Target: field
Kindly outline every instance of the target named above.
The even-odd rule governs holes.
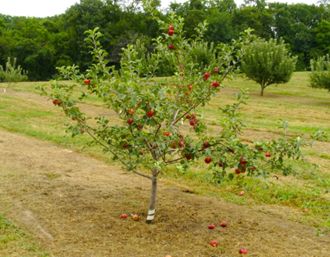
[[[172,166],[161,175],[157,217],[154,225],[147,225],[143,221],[119,220],[120,213],[137,213],[145,218],[149,193],[149,181],[124,171],[97,147],[86,148],[87,137],[72,138],[65,133],[66,118],[48,99],[39,95],[35,85],[47,85],[43,82],[33,83],[0,84],[0,256],[8,257],[35,256],[78,257],[164,257],[167,253],[174,257],[192,256],[197,257],[239,257],[238,250],[242,246],[249,249],[248,256],[261,257],[327,257],[330,249],[330,94],[325,90],[316,90],[308,87],[308,72],[295,73],[291,81],[286,85],[272,86],[266,89],[264,97],[260,97],[258,85],[241,77],[226,81],[226,86],[202,112],[211,126],[220,114],[219,107],[232,102],[240,87],[250,90],[248,104],[241,110],[246,127],[242,136],[245,140],[279,137],[283,132],[280,127],[282,121],[289,122],[288,135],[293,136],[299,135],[309,144],[304,149],[304,161],[291,161],[292,173],[287,176],[277,172],[268,177],[236,179],[218,185],[210,183],[211,175],[202,163],[194,165],[194,169],[181,174]],[[90,99],[83,106],[91,112],[107,112],[96,99]],[[218,223],[222,220],[228,221],[228,227],[214,230],[207,230],[207,224]],[[220,244],[217,248],[209,247],[208,242],[213,239],[219,240]],[[310,137],[318,131],[323,132],[317,141]],[[239,191],[245,191],[244,196],[239,196]]]

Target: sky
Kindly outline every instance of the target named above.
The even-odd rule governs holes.
[[[44,17],[51,16],[64,13],[67,8],[76,3],[80,0],[0,0],[0,13],[3,14],[15,16],[25,16]],[[316,4],[318,0],[266,0],[266,2],[278,2],[297,3],[301,3]],[[177,2],[179,3],[187,1],[185,0],[161,0],[163,8],[166,8],[170,2]],[[238,5],[244,2],[244,0],[234,0]]]

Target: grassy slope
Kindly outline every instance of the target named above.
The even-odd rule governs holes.
[[[210,175],[203,166],[198,167],[203,172],[190,171],[178,176],[178,172],[174,169],[168,169],[165,175],[168,183],[179,183],[191,187],[197,193],[221,197],[233,202],[241,204],[273,204],[289,206],[299,209],[302,214],[295,218],[301,221],[312,224],[318,228],[330,227],[328,216],[330,176],[328,171],[330,167],[329,142],[318,143],[312,148],[305,149],[306,157],[312,163],[292,164],[296,174],[286,177],[264,179],[260,178],[237,179],[233,181],[224,183],[220,186],[209,186]],[[272,86],[266,89],[264,98],[259,97],[259,86],[240,77],[226,83],[227,88],[216,97],[203,112],[212,125],[220,113],[218,107],[231,102],[234,98],[233,95],[240,87],[249,88],[250,98],[247,106],[243,110],[243,116],[249,131],[243,136],[257,138],[265,136],[269,138],[277,132],[280,119],[286,120],[290,123],[289,133],[302,135],[305,137],[321,128],[330,136],[330,95],[324,90],[316,90],[308,87],[308,73],[295,73],[291,81],[286,85]],[[50,105],[36,101],[35,83],[20,83],[8,86],[17,93],[0,94],[0,127],[7,130],[20,133],[41,139],[51,141],[66,147],[71,147],[92,155],[110,161],[97,148],[81,149],[88,139],[84,137],[73,139],[65,134],[63,124],[67,121],[60,111]],[[248,196],[243,198],[236,195],[241,190],[245,190]],[[93,105],[99,104],[92,98]]]

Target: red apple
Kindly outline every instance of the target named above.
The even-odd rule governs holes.
[[[174,29],[169,29],[168,31],[168,35],[171,36],[174,34]]]
[[[236,167],[235,172],[237,175],[241,173],[241,171],[238,167],[237,169]]]
[[[210,156],[207,156],[204,160],[205,163],[207,164],[211,163],[212,159]]]
[[[191,126],[195,126],[197,124],[197,120],[195,118],[191,118],[189,122],[189,123]]]
[[[155,112],[155,111],[151,109],[152,110],[150,110],[146,113],[147,117],[151,118],[152,117],[154,116]]]
[[[172,135],[171,132],[166,131],[162,133],[164,134],[163,135],[167,137],[171,136]]]
[[[179,147],[182,148],[185,146],[185,141],[182,139],[180,139],[178,143]]]
[[[212,87],[215,88],[219,87],[220,85],[220,83],[216,81],[213,81],[211,84]]]
[[[208,149],[206,148],[210,147],[210,145],[208,141],[205,141],[203,144],[203,149]]]
[[[130,125],[132,125],[134,121],[134,119],[133,118],[129,118],[128,120],[127,118],[127,123]]]
[[[245,248],[241,248],[239,251],[240,254],[247,254],[248,252],[249,251]]]
[[[91,81],[90,79],[85,79],[84,82],[85,85],[90,85]]]
[[[169,44],[168,47],[170,50],[174,50],[175,48],[176,47],[172,44]]]
[[[131,115],[133,115],[135,112],[136,111],[132,108],[130,108],[127,112]]]
[[[242,196],[246,193],[244,191],[240,191],[239,194],[239,196]]]
[[[221,228],[222,226],[223,228],[228,226],[227,222],[225,221],[221,221],[220,224]]]
[[[55,99],[51,102],[56,106],[60,106],[62,102],[62,101],[58,99]]]
[[[271,153],[270,152],[266,152],[265,155],[265,157],[269,158],[270,156],[271,158]]]
[[[241,157],[240,160],[240,164],[242,165],[246,165],[247,164],[247,160],[243,157]]]
[[[208,227],[208,229],[212,230],[215,229],[216,225],[214,224],[209,224]]]
[[[214,67],[213,72],[214,73],[219,73],[219,67]]]
[[[206,80],[208,80],[210,76],[210,73],[209,72],[205,72],[203,75],[203,79]]]
[[[192,91],[191,90],[193,89],[193,85],[191,84],[188,85],[188,90]]]
[[[168,30],[174,30],[174,27],[171,23],[168,28]]]
[[[219,244],[217,240],[212,240],[209,242],[209,246],[210,245],[213,247],[217,247]]]
[[[120,218],[123,219],[127,219],[128,218],[128,214],[124,213],[120,215]]]

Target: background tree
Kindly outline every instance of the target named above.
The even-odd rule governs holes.
[[[261,86],[261,90],[260,94],[262,97],[264,93],[264,89],[272,84],[287,83],[290,79],[292,74],[295,69],[296,57],[291,57],[285,45],[283,40],[276,41],[278,40],[271,39],[267,41],[259,38],[254,41],[245,47],[243,50],[244,53],[242,59],[242,70],[246,75],[249,78],[257,82]]]
[[[147,50],[151,52],[153,48],[151,39],[159,34],[159,25],[146,13],[141,8],[139,1],[134,1],[127,5],[123,1],[105,0],[83,0],[69,8],[64,14],[47,18],[13,17],[0,14],[0,65],[5,65],[8,56],[15,56],[23,69],[29,70],[29,80],[47,80],[53,77],[56,72],[55,66],[77,64],[82,71],[88,68],[89,60],[88,49],[84,48],[84,31],[94,27],[100,27],[100,31],[105,35],[101,42],[110,54],[107,58],[117,69],[120,67],[121,49],[137,40],[143,41]],[[170,4],[170,10],[181,16],[185,19],[184,29],[186,38],[192,38],[195,34],[195,28],[201,21],[206,20],[209,25],[204,39],[209,42],[214,42],[215,46],[219,43],[227,43],[239,37],[239,33],[247,28],[251,28],[255,30],[256,35],[266,39],[273,38],[283,38],[294,55],[298,56],[297,70],[305,70],[310,68],[310,60],[329,53],[329,37],[330,7],[326,1],[319,5],[268,3],[262,0],[247,1],[245,5],[237,7],[233,0],[190,0],[183,3]],[[163,61],[164,73],[159,68],[158,75],[168,75],[172,71],[170,66]],[[169,12],[163,12],[160,16],[168,18]],[[159,5],[159,1],[154,1],[155,6]]]
[[[329,89],[328,90],[330,91],[330,56],[326,55],[315,60],[311,60],[311,68],[312,72],[310,76],[311,84],[312,87]]]
[[[257,36],[268,39],[274,37],[274,33],[273,28],[274,24],[273,15],[264,0],[247,0],[245,6],[241,8],[236,10],[233,15],[233,22],[236,28],[235,29],[238,33],[247,29],[252,28]]]
[[[269,11],[273,12],[274,22],[273,28],[277,38],[283,38],[290,47],[292,53],[298,57],[297,64],[297,70],[305,70],[309,68],[310,59],[319,55],[319,49],[323,47],[316,41],[315,30],[323,20],[329,20],[330,17],[326,14],[324,7],[320,6],[301,4],[290,5],[279,3],[269,4]]]
[[[237,33],[234,29],[233,21],[234,13],[237,9],[237,7],[234,0],[214,0],[208,2],[209,6],[207,11],[206,20],[208,24],[208,30],[205,36],[207,41],[216,43],[222,42],[229,43],[232,39],[237,37]]]
[[[330,54],[330,19],[328,20],[322,20],[314,30],[314,36],[317,44],[317,48],[313,51],[317,51],[317,55],[320,56],[328,54]]]

